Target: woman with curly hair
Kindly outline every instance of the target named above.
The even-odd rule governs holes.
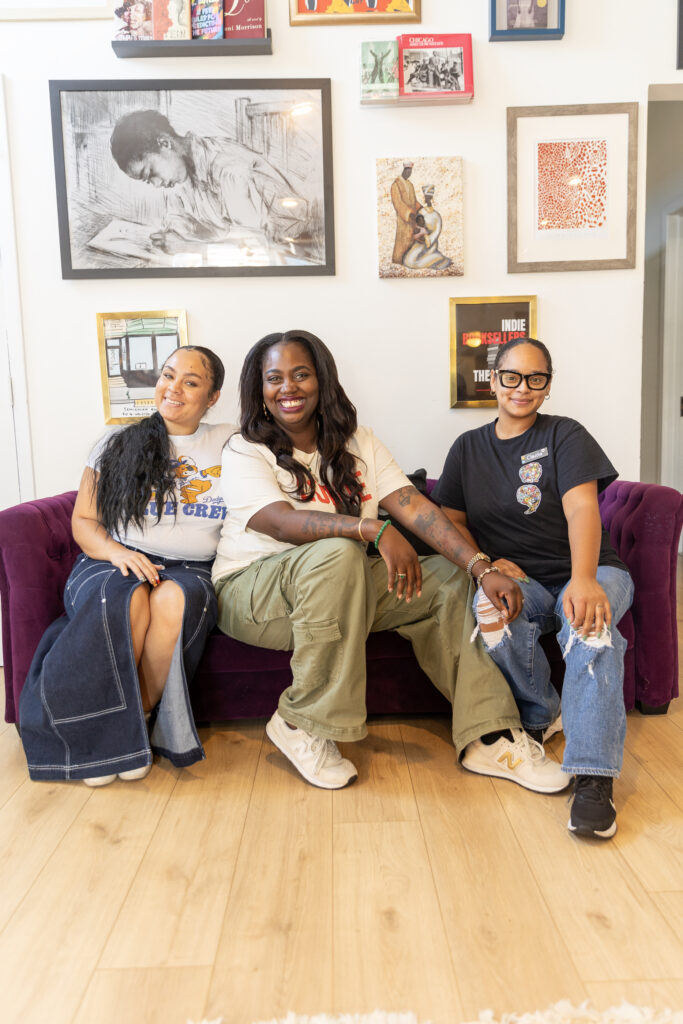
[[[309,783],[328,789],[341,788],[356,779],[354,764],[341,756],[335,741],[354,741],[365,737],[365,641],[370,631],[393,629],[410,640],[422,669],[453,704],[455,744],[466,768],[472,750],[482,765],[531,789],[553,792],[566,784],[556,765],[545,760],[542,748],[523,733],[509,687],[480,644],[468,642],[475,625],[468,601],[469,577],[477,552],[430,501],[417,491],[370,429],[357,426],[356,411],[339,382],[333,357],[321,340],[306,331],[295,330],[264,336],[247,355],[240,378],[241,432],[231,437],[223,452],[222,488],[228,509],[212,574],[218,597],[219,627],[231,637],[266,648],[292,650],[292,678],[266,728],[269,737]],[[481,566],[478,581],[505,619],[514,620],[521,607],[519,587],[503,574]],[[421,557],[390,521],[378,518],[380,506],[440,554]],[[378,558],[366,557],[368,543]]]
[[[157,413],[109,435],[93,449],[79,487],[72,519],[73,536],[82,550],[67,581],[64,598],[65,614],[48,628],[36,653],[20,701],[20,730],[32,779],[81,779],[91,786],[143,778],[150,770],[153,751],[165,755],[177,766],[189,765],[204,755],[190,712],[187,684],[196,669],[206,637],[216,620],[216,606],[210,573],[225,509],[219,491],[221,450],[233,426],[201,422],[205,412],[218,401],[224,377],[223,363],[211,350],[196,346],[178,347],[162,366],[155,390]],[[146,720],[154,712],[151,741]]]

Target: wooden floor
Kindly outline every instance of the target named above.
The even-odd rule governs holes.
[[[456,766],[446,719],[378,719],[353,753],[361,778],[348,790],[330,794],[303,784],[265,737],[262,720],[203,732],[208,760],[183,771],[159,762],[145,781],[91,790],[77,783],[31,783],[14,726],[0,726],[0,1020],[4,1024],[185,1024],[187,1019],[249,1024],[294,1010],[302,1013],[406,1009],[435,1024],[476,1019],[480,1010],[530,1012],[562,998],[607,1007],[625,999],[645,1005],[683,1009],[683,699],[664,717],[629,716],[624,772],[615,787],[620,829],[610,843],[584,842],[567,834],[568,798],[536,796],[516,786],[471,775]],[[553,756],[561,757],[562,738],[550,743]]]

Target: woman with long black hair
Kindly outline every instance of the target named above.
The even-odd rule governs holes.
[[[66,614],[48,628],[38,647],[20,701],[20,730],[32,779],[82,779],[90,786],[102,786],[118,777],[127,781],[143,778],[151,768],[152,751],[167,755],[175,765],[187,765],[204,756],[191,715],[187,688],[217,614],[210,572],[225,509],[218,489],[222,446],[234,427],[226,424],[211,425],[200,421],[220,396],[224,375],[223,362],[210,350],[196,345],[178,348],[164,363],[155,390],[156,414],[107,436],[92,451],[82,478],[72,517],[73,535],[82,550],[67,581],[64,598]],[[150,742],[146,719],[154,712]]]
[[[410,482],[372,431],[357,425],[356,410],[341,387],[332,355],[320,339],[303,330],[266,335],[247,354],[240,379],[241,429],[224,448],[222,490],[228,507],[213,572],[219,607],[219,626],[230,636],[262,647],[292,650],[292,679],[266,729],[269,736],[309,783],[332,790],[356,779],[355,766],[340,754],[335,741],[359,740],[365,736],[365,641],[370,631],[394,629],[411,641],[421,667],[453,705],[453,736],[458,753],[474,751],[483,767],[532,789],[553,792],[567,784],[556,767],[520,728],[518,714],[508,686],[480,645],[468,642],[475,625],[468,601],[469,576],[462,570],[475,564],[476,550]],[[521,608],[519,587],[501,573],[480,566],[479,581],[488,597],[505,617],[513,620]],[[379,506],[441,554],[418,558],[413,547],[390,522],[378,519]],[[380,557],[366,557],[368,542]]]

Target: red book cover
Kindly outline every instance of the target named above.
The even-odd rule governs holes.
[[[474,95],[471,34],[450,34],[428,35],[404,34],[398,37],[399,51],[399,98],[404,99],[442,100],[453,102],[469,102]]]
[[[223,0],[192,0],[191,7],[192,38],[209,39],[223,38]]]
[[[169,40],[188,39],[192,38],[191,25],[190,0],[153,0],[153,35],[155,40]]]
[[[265,0],[224,0],[224,30],[225,38],[262,38],[266,36]]]

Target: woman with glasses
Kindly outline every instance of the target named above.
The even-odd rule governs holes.
[[[491,388],[499,406],[496,421],[461,435],[452,446],[434,494],[449,518],[479,550],[478,579],[485,562],[519,582],[524,598],[523,610],[514,621],[504,620],[479,587],[474,603],[478,627],[490,655],[504,673],[516,697],[524,727],[534,738],[544,739],[563,728],[566,738],[563,771],[576,779],[568,828],[575,834],[609,839],[616,831],[616,813],[612,799],[612,780],[620,773],[626,724],[623,697],[623,660],[626,644],[616,626],[632,602],[633,584],[625,567],[613,550],[600,519],[597,496],[618,474],[594,438],[574,419],[539,412],[550,393],[553,366],[547,347],[535,339],[519,338],[499,348],[492,373]],[[556,630],[566,665],[560,719],[560,698],[550,682],[550,668],[539,642],[540,635]]]

